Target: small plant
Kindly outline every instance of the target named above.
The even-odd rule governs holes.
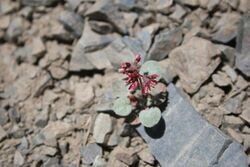
[[[133,62],[126,62],[122,63],[120,67],[119,72],[127,76],[122,80],[118,80],[113,83],[113,93],[116,98],[114,102],[113,110],[117,115],[124,116],[132,115],[134,119],[132,123],[138,122],[142,123],[146,127],[152,127],[156,125],[160,121],[161,117],[161,111],[159,107],[166,99],[166,86],[163,82],[159,82],[162,77],[162,71],[163,71],[156,61],[148,61],[141,65],[141,56],[137,54]]]

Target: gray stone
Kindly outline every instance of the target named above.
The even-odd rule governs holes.
[[[155,127],[148,129],[140,125],[137,129],[140,134],[148,144],[149,148],[156,159],[160,162],[161,166],[182,167],[196,167],[211,166],[216,167],[225,165],[217,165],[225,163],[229,165],[247,167],[247,158],[240,146],[236,151],[231,148],[238,144],[229,137],[223,134],[223,133],[203,119],[195,110],[191,104],[186,100],[184,96],[173,84],[169,84],[168,88],[169,98],[168,104],[165,110],[162,114],[162,121]]]
[[[32,17],[33,10],[32,7],[28,6],[24,7],[20,10],[21,17],[22,16],[27,19],[33,18]]]
[[[97,157],[98,155],[99,157],[102,153],[102,148],[98,145],[94,143],[90,144],[89,144],[85,146],[84,146],[80,149],[80,153],[84,164],[88,164],[89,165],[93,163]]]
[[[100,157],[102,156],[97,156],[94,161],[92,166],[95,167],[106,167],[107,165],[107,161],[104,159]]]
[[[248,126],[244,126],[242,130],[243,133],[247,133],[250,134],[250,128]]]
[[[175,1],[186,5],[193,6],[198,6],[199,4],[199,0],[175,0]]]
[[[26,137],[24,137],[21,139],[21,143],[17,146],[17,150],[23,155],[25,155],[29,153],[29,143]]]
[[[204,115],[208,122],[213,125],[217,127],[220,127],[222,122],[223,116],[223,111],[221,110],[216,110],[210,109],[211,111],[208,110],[207,112],[206,110]],[[209,101],[210,105],[211,104],[214,103]],[[217,102],[219,101],[218,99]]]
[[[133,34],[134,32],[133,27],[134,29],[137,20],[139,16],[138,13],[132,12],[124,12],[123,15],[125,24],[128,26],[129,34]]]
[[[236,9],[238,7],[239,1],[240,0],[227,0],[227,3],[234,9]]]
[[[107,144],[107,145],[113,147],[117,145],[118,145],[119,139],[119,137],[117,133],[117,132],[116,128],[110,136]]]
[[[221,0],[209,0],[207,4],[207,8],[209,11],[213,11],[215,8],[216,7],[219,5],[220,1]]]
[[[147,148],[145,149],[144,149],[138,153],[139,158],[145,162],[149,164],[154,165],[155,161],[155,159],[152,154],[151,154],[149,149]]]
[[[157,22],[155,16],[151,13],[145,13],[141,15],[140,16],[138,20],[138,24],[142,27],[144,27],[154,23]]]
[[[39,112],[41,113],[36,114],[35,123],[36,126],[39,127],[43,128],[44,127],[48,124],[49,116],[49,109],[47,108],[41,111]]]
[[[108,166],[112,166],[110,165],[114,163],[114,161],[118,161],[117,160],[129,166],[131,166],[135,165],[138,161],[138,157],[135,151],[135,150],[119,146],[117,147],[112,151],[110,155],[109,164]]]
[[[246,97],[246,93],[244,92],[243,92],[238,95],[227,100],[224,105],[225,107],[225,114],[240,114],[242,112],[241,107],[243,99]]]
[[[58,120],[62,120],[67,114],[72,112],[73,108],[69,106],[65,105],[67,106],[63,105],[63,107],[62,107],[56,112],[56,116]]]
[[[249,123],[250,123],[250,114],[249,110],[243,110],[242,114],[239,116],[242,118]]]
[[[15,110],[17,109],[13,108],[10,108],[8,111],[9,119],[10,117],[11,122],[16,123],[20,122],[21,116],[19,112]]]
[[[224,118],[226,123],[233,125],[244,125],[244,123],[242,119],[236,116],[231,115],[227,116],[229,115],[225,115]]]
[[[171,51],[173,49],[179,45],[182,41],[182,30],[181,28],[178,28],[170,30],[165,30],[161,32],[155,37],[154,42],[149,52],[149,58],[147,59],[157,60],[161,60],[165,58]]]
[[[212,40],[223,43],[227,43],[229,42],[237,36],[237,29],[240,18],[240,15],[237,13],[227,13],[223,15],[222,16],[215,26],[214,29],[216,32],[213,34],[212,39]]]
[[[170,19],[171,18],[175,20],[179,21],[186,15],[187,11],[180,5],[176,4],[175,7],[175,11],[170,15]]]
[[[62,12],[59,18],[59,22],[65,27],[65,29],[72,33],[76,38],[80,38],[83,30],[84,25],[84,21],[80,15],[76,13],[68,11],[63,11],[65,12]]]
[[[31,63],[37,63],[38,59],[42,58],[44,55],[46,51],[45,45],[44,44],[41,38],[39,37],[34,37],[36,38],[32,38],[26,42],[26,49],[28,56],[28,61]]]
[[[68,4],[69,9],[73,11],[75,11],[82,2],[81,0],[66,0]]]
[[[153,6],[153,10],[154,10],[164,13],[168,13],[169,8],[172,6],[174,0],[158,0],[152,5],[150,4],[149,6],[150,8],[148,9],[152,8],[150,7]]]
[[[126,10],[130,10],[136,6],[136,0],[115,0],[115,4],[119,6],[120,9]]]
[[[19,151],[16,151],[14,155],[14,166],[16,167],[20,167],[24,165],[25,161],[24,157],[23,157]]]
[[[46,141],[46,139],[43,133],[39,133],[35,135],[31,140],[32,147],[34,147],[38,146],[42,144]]]
[[[49,123],[46,127],[42,129],[42,133],[46,140],[52,139],[55,138],[59,138],[66,135],[72,130],[73,130],[73,126],[70,124],[65,122],[59,121],[55,121],[57,122],[49,122]]]
[[[0,126],[0,143],[7,135],[6,131],[1,127],[3,126]]]
[[[136,34],[137,38],[141,40],[143,47],[144,50],[147,51],[148,51],[152,43],[152,42],[154,35],[158,30],[160,26],[158,23],[154,23],[156,24],[152,24],[147,26],[143,28],[142,29],[141,31]]]
[[[142,63],[143,61],[144,63],[146,54],[143,48],[142,44],[139,40],[129,37],[122,37],[124,38],[120,38],[112,42],[108,47],[104,49],[103,53],[105,56],[106,54],[109,61],[110,61],[112,65],[115,69],[119,68],[121,63],[124,62],[133,62],[136,54],[140,54],[142,58],[141,61]]]
[[[123,34],[127,34],[128,32],[128,27],[125,23],[124,21],[124,17],[123,13],[119,11],[119,7],[114,4],[112,0],[104,0],[100,1],[96,1],[95,4],[88,9],[85,14],[86,16],[90,17],[91,20],[101,20],[110,22],[111,24],[115,26],[115,29],[119,32]]]
[[[96,118],[94,125],[93,132],[93,137],[97,143],[103,144],[107,143],[108,139],[109,136],[113,129],[112,124],[112,120],[110,116],[108,114],[100,113]]]
[[[96,33],[92,31],[90,26],[89,26],[88,22],[86,22],[82,36],[77,43],[73,50],[70,63],[69,66],[70,71],[88,70],[95,69],[96,67],[96,61],[102,61],[102,63],[107,64],[106,61],[106,57],[104,53],[95,54],[96,52],[94,51],[97,51],[105,47],[113,41],[117,36],[117,34],[113,34],[101,35]]]
[[[7,29],[10,23],[11,19],[9,15],[3,16],[5,15],[1,16],[0,17],[0,23],[1,21],[0,29],[5,30],[3,29]]]
[[[100,99],[100,100],[95,106],[95,110],[98,112],[111,112],[112,110],[114,98],[112,93],[112,89],[107,89],[103,94]]]
[[[25,129],[18,126],[18,124],[14,124],[9,133],[12,137],[17,139],[21,138],[25,136]]]
[[[23,33],[24,29],[24,21],[21,17],[17,17],[13,19],[10,24],[7,30],[6,34],[8,39],[11,40],[15,40]]]
[[[5,109],[1,108],[0,109],[0,124],[1,126],[5,125],[8,121],[9,120],[8,113]]]
[[[44,162],[43,166],[46,167],[61,167],[61,165],[59,165],[59,159],[56,157],[52,157],[54,158],[47,158],[49,159],[45,162]]]
[[[170,62],[171,66],[173,67],[173,71],[179,76],[182,87],[189,93],[193,93],[195,92],[200,88],[201,84],[205,82],[210,76],[216,68],[217,68],[221,61],[219,56],[220,52],[216,46],[211,43],[211,42],[201,38],[196,37],[192,37],[188,42],[181,46],[176,48],[169,54]]]
[[[110,160],[111,158],[109,158],[108,165],[106,166],[114,166],[115,167],[115,166],[119,167],[117,166],[122,167],[129,167],[129,166],[122,162],[118,160],[112,158],[112,160],[111,162]]]
[[[59,144],[60,152],[63,156],[68,152],[69,148],[69,146],[70,146],[68,142],[63,141],[59,141]]]
[[[250,147],[250,135],[248,134],[241,134],[241,135],[243,139],[243,146],[245,151],[247,152],[248,149],[249,151]]]
[[[250,100],[248,97],[243,103],[242,108],[242,112],[240,116],[240,117],[249,123],[250,123],[250,114],[249,110],[250,104]]]
[[[101,35],[96,33],[91,30],[91,27],[90,27],[88,22],[86,22],[85,25],[82,37],[81,38],[79,41],[80,43],[84,48],[84,52],[89,53],[87,52],[92,52],[98,50],[99,50],[105,47],[113,41],[117,36],[118,38],[117,34],[113,34]]]
[[[247,162],[247,158],[242,150],[243,149],[241,145],[235,142],[234,142],[230,144],[224,152],[223,152],[218,161],[218,166],[221,167],[235,167],[239,166],[246,167],[248,166]]]
[[[250,8],[250,1],[246,0],[240,0],[239,7],[238,7],[240,11],[245,12],[247,12]]]
[[[220,87],[222,87],[227,86],[231,84],[231,80],[230,79],[224,72],[218,71],[217,73],[212,75],[212,79],[215,84]]]
[[[64,78],[68,75],[68,62],[66,61],[62,64],[58,61],[53,63],[52,63],[50,67],[49,66],[49,70],[51,74],[51,76],[55,79],[60,80]]]
[[[236,82],[238,76],[237,75],[237,74],[234,69],[229,66],[230,65],[225,65],[222,69],[230,78],[233,83]]]
[[[74,96],[75,102],[75,108],[78,109],[86,108],[92,104],[93,104],[93,100],[95,96],[93,87],[92,86],[92,85],[84,83],[77,83],[75,86],[75,92]]]
[[[112,69],[112,66],[110,60],[106,57],[108,56],[104,54],[103,50],[99,50],[94,52],[88,53],[87,53],[84,55],[87,60],[88,61],[89,61],[94,68],[91,69],[100,69],[98,70],[107,69]]]
[[[169,83],[173,81],[173,79],[178,75],[174,72],[173,65],[172,67],[170,59],[165,59],[159,62],[159,63],[163,70],[164,68],[165,72],[163,73],[163,77],[166,82]]]
[[[228,64],[232,67],[234,67],[235,63],[235,55],[236,51],[235,48],[230,47],[226,45],[217,45],[218,49],[220,50],[222,54],[222,58],[224,61],[224,62]]]
[[[114,30],[113,26],[109,23],[100,21],[91,20],[90,19],[89,24],[92,30],[100,34],[105,34],[112,33]]]
[[[0,15],[2,15],[7,14],[12,12],[17,8],[17,4],[15,2],[11,1],[1,1],[0,4]]]
[[[53,83],[51,75],[48,72],[42,71],[38,77],[36,78],[35,82],[35,86],[33,92],[34,93],[33,96],[36,97],[37,97],[43,94],[43,93],[48,87],[52,86]]]
[[[190,40],[191,38],[195,36],[204,38],[205,39],[210,38],[211,35],[210,34],[207,30],[198,26],[187,25],[185,25],[189,27],[192,26],[192,27],[187,33],[186,32],[183,40],[183,44]],[[188,20],[187,22],[189,22]]]
[[[19,101],[24,101],[31,95],[32,91],[32,81],[27,75],[23,75],[20,77],[7,89],[6,94],[8,96],[14,99],[14,101],[21,102]],[[10,120],[13,121],[10,115],[9,116]],[[17,112],[15,113],[20,115],[19,112]]]
[[[227,132],[233,139],[242,144],[243,143],[243,139],[240,133],[237,131],[231,128],[227,128]]]
[[[25,47],[18,47],[15,52],[14,55],[17,61],[18,62],[22,62],[26,61],[27,63],[28,59],[28,49]]]
[[[57,154],[57,149],[53,147],[45,146],[47,145],[43,145],[41,146],[37,148],[36,148],[40,155],[41,154],[42,155],[55,156],[56,152]]]
[[[22,5],[27,6],[50,6],[54,5],[62,0],[21,0]]]
[[[243,73],[248,76],[250,76],[250,55],[249,57],[250,49],[250,45],[249,41],[250,37],[250,12],[247,12],[241,20],[239,25],[237,39],[236,48],[237,52],[236,59],[236,67]]]
[[[58,94],[53,91],[49,89],[45,91],[43,96],[42,98],[42,102],[44,107],[38,107],[37,110],[45,110],[47,113],[46,109],[47,110],[49,111],[50,109],[49,107],[50,105],[55,103],[59,98],[59,94]]]

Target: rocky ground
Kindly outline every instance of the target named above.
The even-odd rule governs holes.
[[[250,4],[250,0],[109,0],[0,0],[0,7],[0,166],[6,167],[11,166],[53,167],[62,166],[75,167],[79,166],[112,167],[143,166],[160,166],[148,150],[147,145],[130,125],[122,118],[118,118],[114,115],[107,114],[106,109],[110,108],[110,104],[108,91],[113,81],[120,77],[116,70],[119,64],[124,60],[124,56],[132,56],[139,53],[149,59],[160,61],[161,65],[167,69],[169,78],[176,86],[185,91],[190,101],[204,118],[243,145],[244,149],[250,160],[250,43],[250,15],[248,11]]]

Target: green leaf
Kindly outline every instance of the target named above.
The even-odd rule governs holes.
[[[157,107],[154,107],[147,109],[140,112],[139,117],[139,118],[141,122],[144,126],[149,128],[154,126],[160,121],[161,117],[161,112],[159,108]]]
[[[127,96],[129,93],[128,87],[123,80],[117,80],[113,82],[112,87],[113,96],[116,97],[127,97]]]
[[[140,74],[145,74],[150,75],[157,74],[159,77],[155,80],[159,81],[161,77],[162,78],[163,77],[163,73],[164,71],[160,65],[159,66],[158,62],[151,60],[146,62],[141,66],[140,70]]]
[[[126,97],[121,97],[117,99],[114,102],[113,109],[116,114],[120,116],[125,116],[129,115],[132,111],[132,107],[128,98]]]

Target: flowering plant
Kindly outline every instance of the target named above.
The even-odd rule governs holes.
[[[161,111],[158,106],[166,100],[166,86],[163,82],[159,82],[162,77],[162,71],[163,71],[156,61],[148,61],[141,65],[141,56],[137,53],[133,62],[126,62],[122,63],[120,67],[119,72],[127,76],[122,80],[118,80],[113,83],[113,92],[116,98],[113,108],[115,113],[118,115],[123,116],[133,115],[135,118],[133,122],[140,122],[146,127],[152,127],[160,121],[161,117]]]

